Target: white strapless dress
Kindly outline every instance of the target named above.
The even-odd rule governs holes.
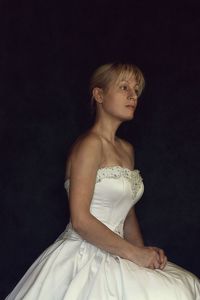
[[[102,250],[82,239],[73,229],[70,221],[65,230],[35,261],[30,267],[12,291],[6,298],[6,300],[16,299],[33,300],[148,300],[200,300],[200,281],[195,275],[184,269],[170,262],[168,262],[164,270],[144,268],[130,261],[114,255]],[[118,166],[98,168],[95,187],[90,209],[92,214],[113,231],[123,237],[123,224],[126,216],[131,207],[140,199],[144,191],[144,184],[139,170],[132,170]],[[68,194],[70,187],[70,181],[69,178],[64,184]]]

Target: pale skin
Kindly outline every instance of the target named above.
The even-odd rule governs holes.
[[[143,240],[134,207],[130,209],[124,224],[124,239],[115,233],[106,226],[90,213],[90,205],[93,194],[96,181],[96,177],[98,169],[105,166],[119,165],[134,170],[134,148],[130,143],[117,137],[116,132],[121,123],[132,119],[138,102],[138,86],[134,76],[127,80],[123,80],[117,84],[112,82],[106,90],[98,88],[93,88],[93,97],[95,98],[97,109],[96,119],[93,126],[83,135],[78,138],[72,148],[66,166],[66,178],[70,178],[69,202],[72,226],[86,241],[112,254],[131,261],[143,267],[154,269],[164,269],[167,262],[167,257],[162,249],[155,247],[146,247]],[[132,108],[126,107],[128,105],[134,106]]]

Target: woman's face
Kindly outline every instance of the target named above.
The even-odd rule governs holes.
[[[108,87],[107,91],[104,92],[102,98],[103,96],[102,108],[105,112],[119,118],[122,121],[129,120],[133,118],[135,110],[136,110],[138,99],[138,84],[136,81],[134,76],[133,76],[128,79],[123,79],[117,83],[113,83]]]

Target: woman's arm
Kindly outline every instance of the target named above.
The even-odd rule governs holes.
[[[93,196],[97,171],[101,163],[102,155],[102,146],[100,138],[93,134],[90,135],[83,138],[80,142],[76,144],[71,156],[70,180],[69,197],[69,202],[72,225],[75,231],[77,231],[82,237],[82,238],[100,248],[115,255],[125,258],[142,266],[149,267],[153,267],[158,265],[158,257],[157,252],[153,249],[149,249],[138,247],[122,238],[107,227],[90,213],[90,204]]]
[[[135,209],[136,208],[132,207],[129,212],[125,220],[124,225],[124,238],[133,245],[141,247],[144,246],[144,243],[142,235],[140,228],[135,211]]]
[[[79,142],[76,145],[71,156],[70,179],[69,200],[71,220],[74,230],[80,234],[82,238],[102,249],[116,255],[129,259],[132,257],[136,249],[133,245],[116,234],[96,218],[90,213],[90,204],[93,196],[96,179],[96,173],[101,163],[102,155],[102,143],[99,137],[91,133],[90,135],[85,137]]]

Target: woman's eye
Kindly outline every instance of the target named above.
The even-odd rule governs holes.
[[[128,87],[125,85],[124,85],[120,87],[122,88],[120,89],[124,90],[128,90]]]

